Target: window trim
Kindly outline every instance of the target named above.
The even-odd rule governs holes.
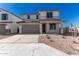
[[[27,19],[30,19],[30,15],[27,15]]]
[[[39,19],[39,15],[36,15],[36,19]]]
[[[47,13],[46,17],[49,18],[53,18],[53,13],[51,12],[47,12]]]
[[[8,20],[8,14],[1,14],[1,20]],[[4,15],[6,16],[3,16]]]
[[[49,29],[52,30],[56,30],[56,23],[50,23],[49,25]],[[51,28],[51,26],[52,26],[52,27]]]

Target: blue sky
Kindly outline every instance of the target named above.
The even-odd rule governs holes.
[[[76,26],[78,26],[79,24],[79,4],[77,3],[24,3],[26,4],[22,3],[0,3],[0,8],[2,8],[15,14],[19,16],[21,15],[19,14],[26,13],[38,13],[38,11],[43,10],[61,10],[62,11],[60,17],[62,19],[66,21],[65,24],[65,26],[69,26],[71,23]]]

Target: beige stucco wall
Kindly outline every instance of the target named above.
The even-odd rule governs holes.
[[[36,15],[30,15],[30,19],[36,19]]]
[[[14,23],[11,23],[7,24],[7,25],[11,31],[11,33],[17,33],[17,29],[19,28],[19,24]]]
[[[59,11],[53,11],[53,18],[59,18]]]
[[[38,13],[40,14],[39,17],[41,19],[46,19],[46,12],[43,11],[42,13],[42,11]]]
[[[27,20],[27,14],[23,14],[25,15],[21,15],[21,18],[25,20],[26,18]]]

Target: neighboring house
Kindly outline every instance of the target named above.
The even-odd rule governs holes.
[[[79,26],[72,26],[74,27],[69,27],[69,32],[75,32],[79,33]]]
[[[24,21],[18,22],[20,26],[19,27],[19,33],[24,33],[31,34],[44,33],[54,33],[58,34],[60,31],[60,30],[63,26],[63,22],[60,18],[60,12],[62,11],[56,10],[50,10],[46,11],[39,11],[39,13],[37,14],[23,14],[20,16],[24,19],[22,20]]]
[[[21,21],[23,20],[12,13],[9,12],[3,9],[0,9],[0,34],[11,33],[18,33],[19,29],[18,31],[19,27],[19,26],[20,25],[15,22]]]

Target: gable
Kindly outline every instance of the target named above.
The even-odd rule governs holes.
[[[14,14],[3,9],[0,9],[0,21],[14,21],[12,22],[22,21],[22,19]],[[8,14],[8,20],[2,20],[1,16],[2,18],[2,14]]]

